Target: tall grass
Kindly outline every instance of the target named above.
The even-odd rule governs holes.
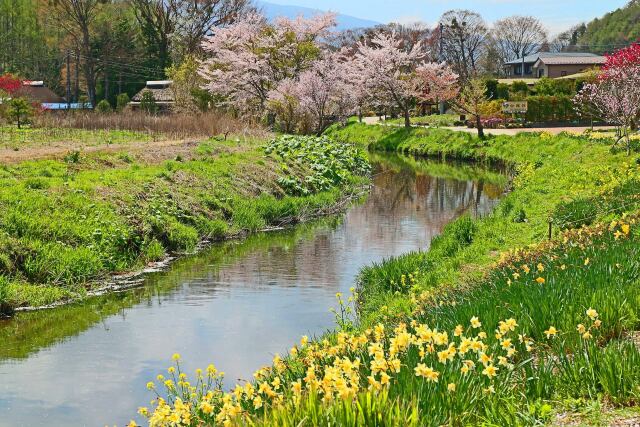
[[[35,122],[35,127],[52,129],[59,128],[68,128],[90,130],[103,130],[116,131],[123,130],[141,132],[153,135],[162,135],[175,138],[198,137],[208,137],[233,134],[258,136],[265,136],[267,132],[260,130],[257,123],[249,123],[234,118],[228,114],[214,111],[205,113],[185,114],[152,115],[139,111],[127,111],[122,113],[113,113],[79,112],[68,114],[44,114],[39,116]]]

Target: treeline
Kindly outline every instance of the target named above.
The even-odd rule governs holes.
[[[175,63],[180,63],[185,56],[199,53],[201,40],[217,26],[234,22],[237,18],[252,7],[249,0],[203,0],[196,2],[184,0],[0,0],[0,74],[11,73],[28,80],[42,80],[58,94],[65,95],[70,82],[71,99],[76,102],[84,95],[94,106],[99,99],[107,99],[115,106],[117,94],[124,93],[131,95],[144,86],[145,80],[164,78],[166,68]]]
[[[627,46],[631,43],[640,39],[640,0],[632,0],[625,6],[609,13],[601,18],[597,18],[586,24],[582,24],[565,33],[562,37],[566,39],[568,44],[567,49],[572,50],[588,49],[597,53],[610,53],[618,48]]]

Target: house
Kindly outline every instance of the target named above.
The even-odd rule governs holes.
[[[171,86],[174,82],[171,80],[160,80],[156,81],[147,81],[145,87],[134,96],[129,104],[134,110],[139,108],[145,92],[151,92],[156,104],[160,110],[170,110],[175,104],[175,96]]]
[[[67,103],[65,99],[52,91],[52,90],[45,86],[44,81],[38,80],[24,80],[20,89],[17,90],[15,96],[22,97],[41,106],[43,110],[51,111],[54,110],[79,109],[86,107],[81,104],[77,103]]]
[[[27,99],[35,103],[44,104],[52,104],[65,103],[64,99],[56,94],[50,89],[46,87],[43,81],[38,81],[26,80],[22,82],[22,87],[16,91],[16,95]]]
[[[576,52],[541,52],[531,55],[511,61],[505,63],[504,66],[507,77],[512,78],[516,77],[525,78],[536,78],[547,77],[554,78],[566,76],[583,72],[588,69],[601,66],[605,63],[607,58],[590,53]]]

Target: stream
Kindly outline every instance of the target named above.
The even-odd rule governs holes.
[[[392,155],[371,155],[374,168],[373,188],[366,200],[350,207],[344,215],[297,226],[287,230],[255,235],[243,240],[216,244],[201,252],[178,260],[165,271],[148,274],[141,287],[45,311],[21,313],[10,319],[0,321],[0,426],[83,426],[126,425],[131,418],[142,421],[136,414],[138,406],[147,406],[154,395],[145,388],[146,383],[170,366],[172,353],[181,353],[184,370],[192,376],[195,369],[213,363],[226,374],[226,385],[231,388],[239,378],[249,379],[255,370],[271,361],[275,353],[284,354],[302,335],[317,336],[335,325],[330,308],[336,306],[335,292],[348,294],[361,268],[389,257],[416,250],[425,250],[447,223],[465,213],[475,216],[487,215],[499,200],[507,182],[506,174],[472,165],[436,162]]]

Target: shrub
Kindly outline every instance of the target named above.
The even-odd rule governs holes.
[[[151,241],[144,243],[141,256],[145,262],[153,262],[158,261],[163,259],[165,255],[165,250],[161,243],[157,239],[152,239]]]
[[[112,108],[108,100],[104,99],[97,103],[95,110],[99,113],[103,114],[112,112]]]
[[[571,96],[562,95],[560,96],[531,96],[527,98],[528,106],[528,111],[526,117],[528,121],[533,122],[568,121],[577,120],[578,116],[575,110]]]
[[[130,101],[130,98],[127,93],[122,93],[117,96],[116,101],[116,111],[118,112],[122,112],[128,105]]]
[[[143,92],[140,103],[140,109],[148,114],[155,114],[159,111],[159,107],[152,92],[148,90]]]
[[[166,225],[166,235],[168,247],[170,250],[177,251],[194,251],[199,240],[199,236],[197,230],[192,227],[183,224],[175,220],[170,220]]]
[[[289,195],[307,195],[324,191],[343,184],[353,175],[366,176],[370,171],[370,166],[362,150],[351,144],[336,142],[327,137],[283,136],[272,140],[265,149],[266,155],[272,155],[280,160],[282,164],[283,175],[278,179],[278,183]],[[290,172],[289,162],[311,164],[310,170],[302,177]]]

